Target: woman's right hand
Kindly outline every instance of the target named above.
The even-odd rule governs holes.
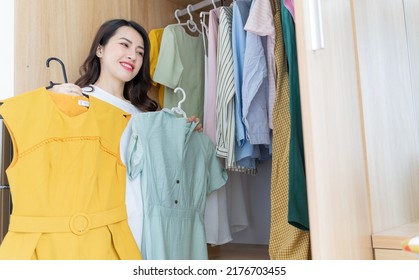
[[[53,87],[48,90],[58,93],[59,93],[76,96],[83,96],[81,88],[77,85],[72,83],[64,83],[62,84],[54,85]]]

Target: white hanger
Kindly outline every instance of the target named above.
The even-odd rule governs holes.
[[[176,113],[181,115],[185,118],[187,118],[187,116],[186,114],[181,107],[181,105],[186,99],[186,94],[184,90],[180,87],[176,87],[174,90],[175,94],[176,93],[179,91],[181,91],[183,95],[182,99],[179,101],[177,107],[173,107],[171,110]]]
[[[178,16],[178,12],[180,12],[179,8],[178,10],[177,8],[175,11],[175,17],[179,25],[180,23],[181,25],[181,22]]]
[[[190,19],[187,21],[189,24],[187,25],[190,31],[193,32],[197,32],[201,33],[201,32],[198,27],[193,18],[193,16],[190,10],[190,9],[192,6],[192,4],[188,4],[187,7],[187,11],[189,15]],[[189,25],[190,24],[191,24],[191,26]]]
[[[184,26],[186,25],[191,32],[195,32],[194,31],[190,29],[193,28],[193,24],[191,28],[191,23],[189,18],[186,22],[182,23],[179,18],[178,14],[180,11],[181,10],[177,9],[175,11],[175,17],[178,23],[176,24]]]
[[[203,39],[203,41],[205,53],[207,53],[207,38],[209,30],[208,26],[206,25],[205,16],[210,14],[208,13],[210,12],[200,12],[200,22],[202,30],[201,29],[201,34],[204,34]]]
[[[209,12],[205,12],[201,11],[200,14],[200,22],[203,30],[201,31],[203,32],[208,30],[208,26],[206,24],[206,15],[209,15]]]
[[[203,32],[205,28],[206,31],[208,31],[208,26],[206,24],[206,19],[205,19],[208,14],[209,16],[209,12],[207,12],[201,11],[200,14],[200,21],[201,25],[203,28],[202,32]],[[214,9],[218,8],[217,7],[214,0],[211,0],[212,4]]]

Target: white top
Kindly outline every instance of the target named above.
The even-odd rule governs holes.
[[[143,205],[140,184],[140,176],[138,176],[132,180],[130,180],[127,175],[126,180],[126,204],[128,219],[128,223],[138,247],[141,248],[142,233],[143,225]],[[125,101],[111,94],[96,86],[91,85],[92,88],[88,87],[83,88],[83,93],[93,96],[114,106],[132,115],[142,112],[128,101]],[[128,142],[131,136],[130,133],[131,129],[129,129],[131,122],[130,120],[121,137],[120,148],[121,160],[126,166],[126,157]]]

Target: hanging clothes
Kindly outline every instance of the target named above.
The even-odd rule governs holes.
[[[273,128],[272,121],[273,107],[274,101],[276,94],[276,75],[277,71],[276,68],[274,52],[275,44],[275,30],[272,10],[270,0],[261,0],[259,1],[253,1],[245,27],[248,32],[252,32],[260,36],[266,36],[266,43],[265,54],[267,62],[268,80],[268,116],[269,128],[272,129]]]
[[[247,31],[246,42],[246,47],[244,56],[243,75],[242,100],[242,107],[243,121],[245,125],[247,134],[246,137],[252,145],[262,144],[267,145],[271,144],[270,128],[268,122],[268,68],[265,54],[266,42],[266,38],[254,33],[251,26],[255,13],[254,13],[257,1],[253,1],[250,8],[249,16],[243,29]]]
[[[156,28],[158,29],[154,29],[150,30],[149,34],[150,46],[150,76],[153,77],[157,64],[159,54],[160,50],[160,46],[164,28]],[[153,81],[153,86],[158,87],[158,101],[160,108],[164,108],[164,86],[161,85]]]
[[[236,164],[235,155],[235,120],[234,116],[235,110],[235,95],[236,93],[234,83],[233,61],[231,29],[232,25],[232,7],[221,7],[218,37],[217,60],[217,87],[216,110],[216,117],[217,121],[216,132],[216,138],[217,156],[221,157],[226,159],[226,168],[230,169],[234,168]]]
[[[259,156],[259,152],[253,144],[252,146],[246,138],[246,131],[245,126],[242,120],[243,119],[242,108],[242,96],[243,74],[244,56],[246,45],[246,31],[244,30],[244,26],[247,20],[249,13],[252,0],[237,0],[232,3],[233,7],[232,38],[234,69],[234,77],[236,94],[235,97],[235,112],[236,150],[235,154],[237,165],[252,170],[256,171],[252,174],[256,174],[257,165],[256,160]]]
[[[132,132],[133,136],[129,144],[128,153],[129,160],[127,165],[128,173],[131,178],[136,177],[141,173],[141,183],[144,201],[144,225],[142,251],[144,258],[149,260],[166,259],[208,259],[207,253],[203,213],[207,195],[225,184],[227,180],[227,174],[215,155],[215,147],[205,134],[194,132],[197,123],[187,123],[185,118],[177,118],[171,110],[165,108],[161,111],[137,114],[133,118]]]
[[[203,133],[207,135],[210,140],[216,145],[216,117],[217,81],[217,55],[218,35],[219,19],[221,7],[219,7],[209,11],[207,42],[206,86],[204,108],[204,112]],[[204,220],[205,226],[206,240],[208,244],[215,245],[221,245],[232,241],[232,238],[228,216],[228,209],[226,185],[213,192],[207,196]],[[228,178],[231,178],[230,173]]]
[[[164,108],[170,108],[175,107],[182,98],[173,92],[176,87],[180,87],[184,89],[187,94],[186,100],[182,106],[187,115],[197,117],[203,122],[204,85],[204,48],[202,34],[198,36],[192,36],[187,33],[182,25],[172,24],[164,28],[157,65],[153,77],[154,81],[165,86],[164,99]]]
[[[295,13],[294,4],[294,0],[284,0],[284,4],[286,8],[289,12],[291,15],[294,22],[295,22]]]
[[[218,38],[219,18],[221,7],[219,7],[209,11],[208,29],[208,65],[207,78],[208,82],[207,87],[207,92],[205,97],[204,112],[203,132],[211,139],[214,144],[216,144],[216,126],[217,122],[216,117],[216,108],[217,88],[218,84],[217,79],[217,54]]]
[[[236,98],[236,119],[236,137],[239,148],[244,145],[245,133],[245,127],[242,121],[242,100],[241,96],[242,88],[243,77],[242,72],[244,61],[244,56],[246,44],[246,31],[244,30],[244,26],[247,20],[249,13],[252,0],[244,0],[240,1],[233,1],[233,11],[232,36],[234,63],[234,78],[235,82]]]
[[[305,171],[303,135],[299,84],[298,67],[296,41],[294,23],[290,13],[285,7],[282,1],[282,9],[283,13],[281,13],[285,47],[288,64],[290,91],[290,127],[289,166],[289,190],[288,217],[289,223],[304,231],[309,229],[309,219],[307,195]]]
[[[269,250],[270,258],[275,260],[282,259],[289,259],[294,260],[310,258],[310,247],[309,232],[300,230],[288,223],[289,170],[289,160],[291,132],[290,125],[290,92],[286,52],[285,54],[282,20],[281,15],[283,11],[278,0],[271,0],[272,10],[273,10],[276,36],[275,49],[275,59],[277,67],[277,93],[274,104],[273,125],[272,167],[271,184],[271,222],[269,246]]]
[[[232,63],[231,28],[231,14],[229,10],[223,12],[222,26],[220,33],[219,30],[221,9],[224,9],[228,7],[219,7],[209,11],[208,52],[208,90],[206,98],[206,111],[204,121],[204,131],[216,145],[219,139],[218,146],[226,149],[218,156],[222,157],[227,156],[226,160],[228,169],[238,169],[234,162],[234,150],[235,146],[234,129],[234,80]],[[209,195],[207,199],[207,205],[205,211],[205,222],[207,242],[212,245],[219,245],[227,243],[233,240],[232,233],[238,232],[247,228],[249,224],[249,220],[244,201],[245,201],[240,176],[233,171],[229,171],[229,179],[226,185]],[[222,125],[217,124],[217,113],[222,121]],[[219,59],[217,53],[222,53],[222,58]],[[226,152],[229,146],[233,150]],[[223,101],[217,102],[218,97]],[[218,76],[218,71],[223,72]],[[228,142],[233,145],[224,144]],[[219,135],[216,133],[218,128]]]
[[[6,123],[13,140],[14,157],[7,171],[12,194],[13,212],[10,218],[9,230],[0,248],[0,259],[141,259],[141,254],[136,244],[128,225],[125,204],[125,183],[126,169],[121,160],[119,152],[120,137],[128,121],[129,115],[115,107],[94,97],[84,98],[51,93],[43,87],[5,100],[0,107],[0,112]],[[89,103],[90,107],[78,110],[79,104]]]

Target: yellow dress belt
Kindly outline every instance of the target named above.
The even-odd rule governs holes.
[[[71,232],[77,235],[82,235],[86,233],[91,229],[97,228],[122,221],[127,219],[126,209],[125,205],[120,207],[105,211],[91,214],[81,213],[77,213],[71,216],[63,217],[41,217],[21,216],[11,215],[10,218],[9,231],[18,232],[25,232],[30,233],[39,232],[46,233]]]

